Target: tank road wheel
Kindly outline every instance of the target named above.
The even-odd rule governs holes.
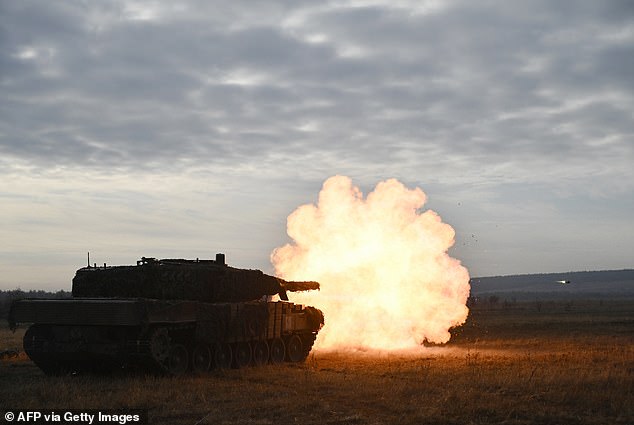
[[[235,344],[235,350],[234,354],[235,366],[238,368],[244,367],[249,365],[251,361],[252,357],[251,347],[248,342],[239,342]]]
[[[288,361],[293,362],[301,362],[304,358],[304,353],[303,344],[301,338],[297,335],[292,335],[289,339],[287,343],[286,352]]]
[[[264,341],[255,341],[253,344],[253,362],[256,366],[260,366],[264,365],[268,362],[269,358],[269,349],[268,344]]]
[[[227,343],[217,343],[214,348],[214,352],[213,357],[215,367],[221,369],[227,369],[231,367],[232,363],[232,359],[233,355],[231,345]]]
[[[270,353],[269,360],[271,364],[279,364],[284,362],[285,356],[285,346],[283,341],[279,338],[276,338],[271,341],[270,347]]]
[[[168,371],[173,375],[181,375],[187,372],[188,366],[189,354],[187,349],[184,345],[180,344],[176,344],[171,347],[169,355],[168,366]]]
[[[192,368],[195,373],[203,373],[207,372],[210,368],[212,362],[212,358],[211,351],[208,345],[202,343],[198,343],[195,347],[193,351],[192,358]]]
[[[158,364],[162,366],[167,364],[170,356],[170,348],[171,340],[168,333],[168,330],[164,328],[155,329],[150,338],[150,350],[152,357]]]

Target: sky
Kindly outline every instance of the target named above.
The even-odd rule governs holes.
[[[471,276],[632,268],[634,258],[634,3],[628,0],[488,1],[273,1],[269,2],[59,1],[52,2],[0,0],[0,289],[69,289],[74,272],[90,260],[99,264],[133,264],[142,256],[164,258],[210,258],[223,251],[230,265],[272,272],[271,250],[288,242],[285,219],[300,205],[315,202],[324,180],[334,175],[349,176],[365,195],[380,182],[394,177],[410,188],[420,187],[428,197],[425,207],[435,211],[456,230],[456,242],[449,252],[469,269]]]

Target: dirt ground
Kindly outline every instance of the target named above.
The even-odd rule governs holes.
[[[206,375],[180,378],[148,376],[116,377],[77,376],[47,377],[36,368],[23,353],[0,361],[0,419],[8,409],[146,409],[153,424],[357,424],[634,424],[634,301],[612,301],[590,300],[569,302],[483,303],[473,306],[467,324],[452,331],[453,339],[445,346],[423,347],[412,352],[372,352],[356,350],[330,352],[314,350],[305,363],[212,372]],[[13,334],[7,328],[0,330],[0,350],[21,349],[22,328]]]

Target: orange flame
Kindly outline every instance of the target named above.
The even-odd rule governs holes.
[[[470,291],[468,270],[446,252],[454,243],[454,230],[433,211],[418,212],[426,200],[426,195],[418,188],[410,190],[394,178],[380,183],[366,198],[347,176],[334,176],[324,182],[317,205],[308,204],[298,207],[287,219],[287,232],[294,242],[274,250],[270,258],[278,276],[288,280],[318,280],[321,284],[321,291],[312,293],[294,294],[293,301],[314,305],[324,311],[326,325],[318,335],[316,347],[324,348],[403,349],[418,346],[424,341],[443,343],[450,339],[449,329],[465,322],[468,312],[466,301]]]

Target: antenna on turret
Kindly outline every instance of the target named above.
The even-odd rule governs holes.
[[[90,254],[88,251],[87,256],[87,264],[89,268],[90,266]]]

